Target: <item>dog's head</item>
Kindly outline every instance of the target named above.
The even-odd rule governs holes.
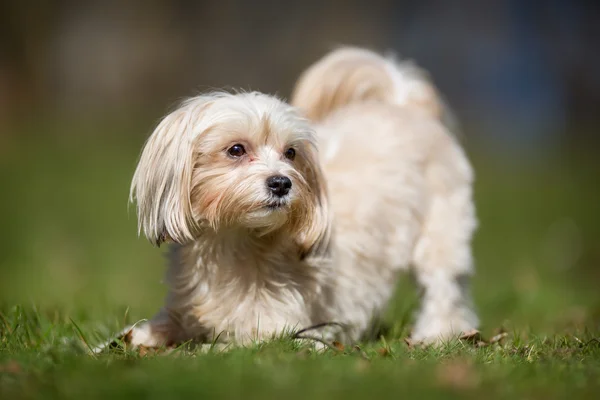
[[[207,229],[218,231],[225,228],[244,228],[260,236],[283,228],[295,239],[304,251],[308,251],[326,236],[328,228],[328,218],[325,186],[319,164],[314,134],[307,122],[297,115],[292,107],[275,98],[257,93],[228,94],[216,93],[191,98],[162,120],[147,142],[134,175],[131,190],[131,200],[137,202],[139,228],[155,245],[168,240],[183,244],[193,240]]]

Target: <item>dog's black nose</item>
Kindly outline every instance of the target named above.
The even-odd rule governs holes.
[[[266,181],[267,186],[275,196],[281,197],[288,194],[292,186],[292,182],[288,177],[279,175],[268,177]]]

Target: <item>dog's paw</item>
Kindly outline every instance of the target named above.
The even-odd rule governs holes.
[[[438,345],[446,343],[452,340],[458,339],[462,336],[477,329],[478,323],[477,317],[470,310],[466,309],[451,316],[435,316],[421,315],[418,319],[412,334],[411,335],[411,342],[429,345]]]
[[[133,347],[139,347],[141,346],[149,348],[153,348],[162,347],[168,344],[164,334],[153,329],[151,323],[145,323],[131,327],[122,337],[122,341],[127,345]]]
[[[130,326],[124,329],[112,339],[100,345],[93,349],[93,353],[98,354],[112,349],[125,348],[157,348],[169,345],[164,334],[153,329],[150,323],[145,322],[137,325]]]

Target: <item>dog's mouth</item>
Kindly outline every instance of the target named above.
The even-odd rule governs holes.
[[[278,198],[276,199],[272,199],[266,203],[265,208],[272,211],[277,210],[284,208],[286,208],[289,204],[289,200],[285,198]]]

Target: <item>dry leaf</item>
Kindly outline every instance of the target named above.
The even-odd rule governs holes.
[[[482,339],[481,332],[476,329],[471,330],[463,333],[459,338],[459,340],[463,340],[472,342],[476,343],[483,340]]]
[[[388,348],[384,347],[381,348],[377,350],[377,351],[380,356],[385,357],[390,356],[391,354]]]
[[[332,344],[332,346],[336,349],[340,351],[344,351],[345,347],[342,343],[337,341],[333,341]]]
[[[474,329],[463,333],[459,338],[459,340],[463,340],[472,344],[477,347],[484,347],[488,345],[488,343],[483,339],[481,334],[479,330]]]

